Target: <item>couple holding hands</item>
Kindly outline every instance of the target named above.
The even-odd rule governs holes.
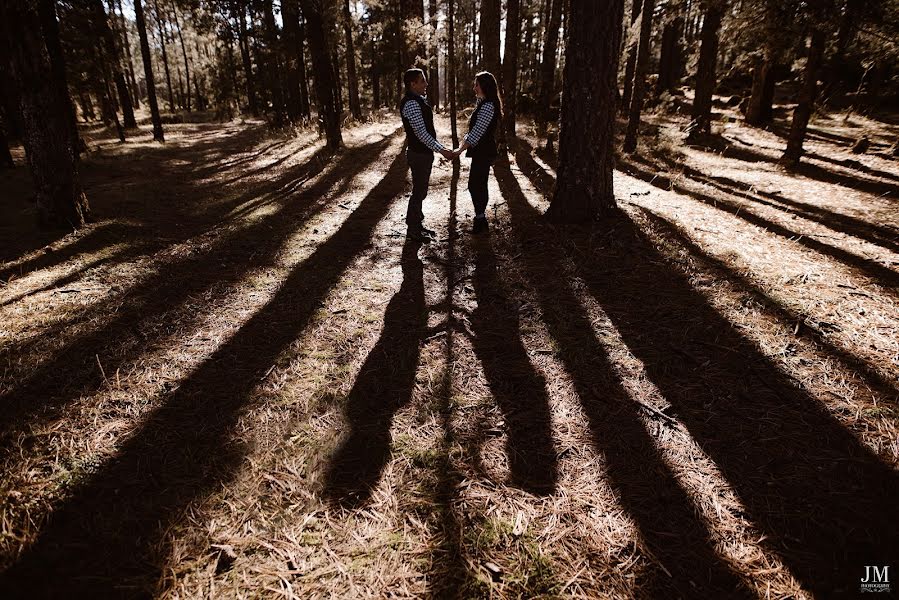
[[[463,152],[472,159],[468,187],[473,202],[475,215],[472,232],[477,234],[487,231],[486,209],[488,201],[488,180],[490,168],[497,156],[495,133],[502,117],[502,105],[495,76],[486,71],[477,74],[473,86],[478,102],[469,122],[469,130],[458,150],[449,150],[437,141],[433,120],[433,112],[425,97],[428,83],[422,69],[409,69],[404,76],[406,93],[401,103],[401,114],[407,142],[407,159],[412,175],[413,186],[406,215],[407,237],[426,244],[434,238],[435,233],[423,226],[422,203],[427,194],[434,153],[438,152],[450,160],[456,160]]]

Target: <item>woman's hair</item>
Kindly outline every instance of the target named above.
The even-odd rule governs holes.
[[[476,79],[487,100],[492,100],[496,105],[498,112],[498,118],[501,119],[503,115],[503,106],[502,101],[499,95],[498,85],[496,79],[492,73],[483,70],[476,75]]]

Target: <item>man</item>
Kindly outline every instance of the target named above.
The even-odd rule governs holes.
[[[420,69],[414,68],[406,71],[404,78],[406,94],[401,103],[400,109],[407,142],[407,160],[412,176],[413,189],[409,199],[406,217],[407,237],[411,238],[423,243],[429,243],[435,236],[435,232],[424,227],[422,207],[423,201],[427,194],[434,152],[438,152],[448,159],[454,160],[455,154],[441,145],[436,139],[436,133],[433,122],[433,113],[425,97],[428,85],[424,72]]]

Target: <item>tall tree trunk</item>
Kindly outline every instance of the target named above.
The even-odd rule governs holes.
[[[171,1],[172,12],[177,30],[182,52],[184,64],[186,85],[186,110],[191,113],[190,67],[182,30],[177,13],[177,8],[173,0]]]
[[[251,58],[249,50],[249,43],[246,25],[246,10],[244,5],[240,2],[236,2],[233,6],[233,13],[238,25],[237,29],[238,33],[238,44],[240,48],[243,68],[245,77],[245,82],[247,98],[247,108],[254,117],[259,115],[259,111],[254,81],[254,77]]]
[[[564,0],[552,0],[550,19],[547,25],[545,42],[543,50],[540,78],[540,90],[537,108],[537,120],[541,135],[545,134],[551,112],[551,101],[554,93],[555,81],[556,59],[562,8]]]
[[[27,162],[33,179],[40,223],[44,226],[77,228],[84,225],[89,215],[89,204],[80,184],[77,149],[73,145],[71,101],[68,97],[64,65],[54,65],[51,47],[59,47],[58,31],[53,0],[41,0],[37,2],[0,2],[0,43],[6,45],[3,52],[8,58],[9,75],[22,119],[24,132],[23,139]]]
[[[298,62],[302,52],[298,47],[299,37],[299,12],[297,0],[282,0],[281,5],[282,12],[284,52],[285,57],[286,101],[287,116],[290,122],[298,123],[303,115],[302,102],[300,96],[300,82]]]
[[[4,107],[0,104],[0,163],[9,168],[14,168],[15,164],[10,150],[9,143],[8,132],[5,115]]]
[[[448,98],[450,109],[451,135],[452,143],[454,148],[459,146],[459,140],[457,128],[456,85],[456,66],[455,43],[455,27],[454,0],[447,0],[448,4],[448,76],[447,80]]]
[[[616,111],[617,77],[623,14],[623,0],[611,0],[598,12],[592,4],[584,2],[572,2],[569,23],[562,92],[559,164],[553,198],[546,215],[554,223],[589,223],[598,217],[612,213],[616,207],[613,188],[614,144],[614,127]]]
[[[53,77],[53,81],[58,88],[58,97],[63,100],[67,118],[72,147],[76,149],[76,153],[80,154],[84,145],[78,132],[75,108],[70,96],[66,80],[66,70],[64,54],[60,39],[55,0],[38,0],[37,9],[41,24],[43,40],[47,50]],[[24,117],[21,117],[22,125],[22,136],[27,135],[24,126]]]
[[[782,162],[788,165],[797,165],[803,153],[803,145],[809,120],[814,110],[817,93],[817,81],[826,42],[825,32],[820,28],[814,27],[811,32],[808,54],[803,83],[798,105],[794,110],[792,123],[787,146],[782,158]]]
[[[131,91],[132,99],[132,105],[135,110],[140,108],[140,90],[135,77],[131,49],[127,29],[127,25],[122,5],[122,0],[117,0],[117,5],[119,12],[118,18],[121,32],[121,42],[125,50],[125,55],[127,59],[127,68],[128,80]],[[110,13],[115,14],[112,5],[114,0],[110,0]]]
[[[104,75],[111,73],[118,96],[124,119],[124,127],[129,128],[137,128],[130,96],[121,66],[121,57],[113,30],[110,28],[108,18],[101,0],[92,0],[94,19],[100,34],[105,51],[105,61]],[[124,135],[122,131],[121,137],[123,142]]]
[[[284,96],[280,79],[279,40],[274,15],[272,0],[264,0],[263,5],[263,14],[268,47],[265,53],[266,58],[268,86],[270,91],[274,116],[273,124],[277,127],[283,127],[285,121]]]
[[[429,0],[428,5],[429,27],[429,50],[428,55],[429,71],[428,80],[429,78],[428,96],[429,102],[435,109],[439,109],[440,104],[439,83],[439,63],[438,59],[439,53],[437,6],[437,0]]]
[[[629,110],[631,101],[633,80],[636,64],[638,41],[639,40],[635,39],[630,41],[626,50],[626,58],[623,89],[621,100],[620,111],[625,115]],[[632,0],[630,26],[625,36],[626,43],[630,40],[634,28],[641,11],[642,5],[641,0]]]
[[[141,0],[134,0],[134,7],[139,37],[147,90],[147,100],[150,107],[154,140],[164,143],[164,136],[157,101],[152,65],[152,58],[147,35],[146,26]]]
[[[171,112],[174,107],[174,99],[166,46],[166,36],[163,25],[162,14],[159,9],[158,0],[154,0],[154,7],[157,23],[166,80],[168,95],[168,107]]]
[[[648,68],[651,38],[652,23],[655,0],[643,0],[640,34],[632,88],[632,96],[629,111],[629,116],[623,148],[625,152],[632,152],[636,150],[638,133],[646,85],[645,79]]]
[[[371,44],[371,51],[372,55],[371,68],[371,74],[373,101],[373,109],[377,110],[382,106],[380,83],[380,74],[378,66],[378,57],[375,39],[372,35]]]
[[[501,78],[503,94],[504,112],[504,121],[503,126],[507,140],[514,140],[516,136],[516,113],[519,64],[519,49],[521,32],[520,25],[520,0],[507,0],[506,29],[502,78]]]
[[[311,103],[309,90],[306,63],[305,47],[306,37],[306,27],[304,22],[300,22],[299,35],[297,44],[298,60],[297,66],[300,79],[300,94],[301,110],[303,115],[308,118],[311,116]]]
[[[327,37],[325,31],[325,24],[320,3],[313,0],[300,0],[307,31],[312,63],[316,95],[317,96],[319,117],[326,135],[327,147],[335,151],[343,145],[340,125],[340,118],[334,91],[334,87],[332,63],[328,51]]]
[[[359,96],[359,88],[355,60],[355,47],[352,32],[352,23],[349,4],[349,0],[344,0],[343,14],[345,38],[346,49],[347,79],[349,98],[350,111],[354,119],[361,120],[362,116],[361,106]]]
[[[482,61],[483,68],[496,76],[497,80],[501,80],[500,59],[500,0],[481,0],[480,13],[480,28],[479,32],[483,54]]]
[[[688,139],[695,140],[697,136],[709,134],[711,127],[712,98],[716,83],[716,67],[718,51],[719,33],[724,8],[714,0],[710,0],[707,6],[701,32],[701,44],[696,76],[695,92],[691,115],[691,120]]]
[[[684,21],[682,17],[678,16],[667,22],[664,28],[662,37],[659,70],[659,76],[657,82],[656,91],[657,95],[672,90],[679,84],[682,73],[682,53],[680,43]]]
[[[773,116],[773,94],[768,91],[773,92],[774,84],[772,70],[776,64],[767,50],[763,56],[757,58],[753,71],[753,77],[750,97],[747,103],[745,115],[745,122],[750,125],[761,126],[769,122]]]

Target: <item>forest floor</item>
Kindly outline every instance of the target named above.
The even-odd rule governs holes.
[[[786,121],[767,131],[719,120],[711,147],[683,146],[680,116],[650,117],[639,154],[620,158],[615,184],[621,214],[587,229],[550,227],[543,219],[556,159],[525,127],[509,161],[498,161],[490,181],[490,235],[471,236],[466,160],[460,172],[436,159],[425,214],[439,240],[424,246],[405,240],[403,218],[409,185],[400,125],[394,114],[344,131],[345,151],[330,157],[313,131],[273,134],[258,122],[167,125],[165,145],[152,143],[148,127],[122,146],[103,130],[85,130],[91,151],[81,171],[97,222],[56,240],[31,234],[28,169],[2,172],[0,282],[0,590],[1,597],[362,597],[797,598],[855,596],[868,564],[899,566],[899,407],[899,163],[884,152],[899,126],[854,115],[822,114],[813,121],[803,166],[791,172],[778,165]],[[869,154],[852,155],[847,148],[863,132],[875,143]],[[440,117],[439,136],[448,140],[449,120]]]

